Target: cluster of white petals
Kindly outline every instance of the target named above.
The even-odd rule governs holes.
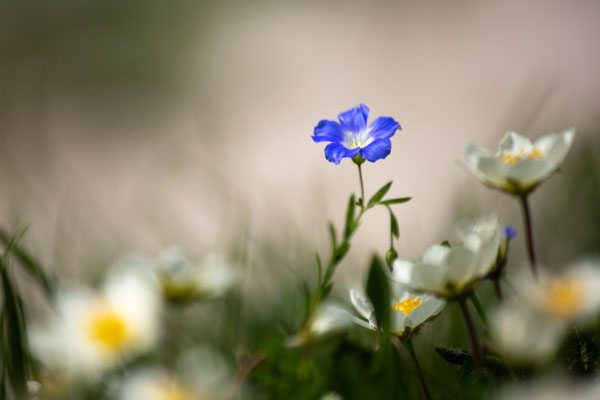
[[[503,227],[497,216],[493,215],[472,220],[459,222],[455,228],[456,242],[450,246],[443,244],[437,244],[428,248],[420,261],[415,263],[403,260],[397,260],[393,263],[392,276],[394,280],[409,287],[415,291],[429,293],[446,298],[453,298],[461,296],[473,289],[475,285],[491,271],[494,266],[504,238]]]
[[[392,285],[393,292],[391,304],[391,318],[390,331],[403,339],[408,339],[412,336],[417,333],[421,325],[437,317],[441,312],[446,304],[444,300],[428,294],[424,294],[420,295],[410,292],[399,285]],[[352,317],[353,321],[361,326],[373,330],[378,330],[374,309],[368,298],[360,290],[352,289],[350,292],[350,298],[351,302],[358,313],[362,318]]]
[[[75,378],[100,378],[100,373],[150,349],[158,338],[160,310],[160,294],[155,281],[151,276],[131,270],[119,270],[109,274],[101,290],[96,292],[81,288],[65,290],[58,294],[56,304],[56,314],[44,325],[33,325],[30,330],[29,343],[38,360],[49,369],[60,374],[60,378],[68,381]]]
[[[201,262],[194,262],[183,253],[179,248],[171,247],[162,253],[156,265],[157,274],[163,288],[163,292],[166,298],[172,301],[181,301],[197,299],[211,299],[224,296],[234,287],[238,280],[237,276],[231,266],[220,255],[209,255]]]
[[[495,344],[500,352],[514,365],[543,365],[552,359],[569,329],[576,327],[584,327],[596,318],[600,312],[600,261],[586,260],[568,267],[563,274],[543,274],[537,282],[527,276],[521,277],[516,285],[519,296],[518,302],[503,306],[491,316],[491,333]]]
[[[466,159],[463,164],[481,181],[490,187],[502,190],[515,195],[525,195],[554,173],[563,162],[568,152],[574,137],[575,129],[571,128],[558,132],[547,133],[532,142],[527,138],[514,132],[507,132],[500,142],[498,151],[494,154],[469,142],[466,147]]]

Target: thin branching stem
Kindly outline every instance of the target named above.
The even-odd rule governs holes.
[[[464,319],[472,350],[472,355],[477,372],[481,375],[481,369],[482,365],[481,362],[479,344],[474,324],[466,304],[465,298],[460,298],[462,299],[458,300],[462,314]]]
[[[526,235],[526,241],[529,259],[533,275],[536,280],[538,278],[538,274],[536,262],[536,257],[534,245],[533,233],[532,220],[527,195],[522,195],[519,197],[523,214],[524,224]]]

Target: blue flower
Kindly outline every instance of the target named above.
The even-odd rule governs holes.
[[[332,142],[325,147],[325,156],[328,161],[338,164],[344,158],[353,158],[359,155],[364,159],[373,162],[386,157],[391,151],[391,138],[397,130],[401,129],[399,123],[390,117],[380,117],[376,119],[367,127],[367,121],[369,114],[369,108],[361,103],[360,106],[353,108],[338,115],[339,122],[328,120],[321,120],[315,128],[312,138],[315,142]]]
[[[505,225],[504,230],[504,235],[509,239],[513,239],[517,234],[517,230],[514,228],[508,225]]]

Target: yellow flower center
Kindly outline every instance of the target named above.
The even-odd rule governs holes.
[[[128,324],[124,317],[115,310],[108,307],[93,310],[87,322],[87,332],[90,339],[104,349],[111,352],[116,352],[122,349],[129,341],[131,334]]]
[[[581,284],[572,280],[562,280],[556,279],[547,283],[546,288],[546,292],[543,305],[547,312],[555,317],[566,318],[576,314],[582,302]]]
[[[408,315],[418,307],[422,302],[421,298],[417,297],[412,297],[398,302],[392,306],[392,309],[399,311],[405,314],[406,315]]]
[[[544,151],[538,148],[536,148],[528,152],[527,152],[522,148],[520,148],[518,153],[507,153],[499,157],[499,161],[507,165],[513,165],[520,161],[524,159],[530,159],[534,160],[543,158],[545,155]]]

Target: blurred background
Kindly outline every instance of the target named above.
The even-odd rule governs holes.
[[[93,279],[123,252],[155,253],[173,243],[198,256],[214,250],[234,255],[245,268],[247,285],[264,288],[297,276],[314,276],[314,250],[327,254],[327,220],[341,225],[348,194],[359,191],[356,167],[347,159],[337,166],[325,161],[322,145],[309,139],[316,124],[363,102],[371,108],[371,116],[393,116],[403,128],[393,137],[390,157],[364,168],[366,191],[371,194],[388,180],[395,180],[389,196],[414,196],[411,202],[396,207],[402,234],[397,248],[401,258],[417,258],[430,243],[444,240],[456,219],[496,211],[507,222],[522,230],[517,200],[483,187],[458,163],[468,139],[493,150],[506,130],[514,130],[533,138],[546,131],[576,126],[579,133],[561,172],[531,196],[541,262],[558,268],[582,252],[597,252],[600,239],[599,183],[597,130],[600,113],[600,46],[600,3],[593,1],[455,1],[451,2],[259,1],[168,1],[116,0],[39,2],[31,0],[5,0],[0,3],[0,226],[11,230],[25,223],[30,226],[25,243],[61,280]],[[384,209],[372,211],[354,239],[351,253],[339,270],[340,287],[354,285],[373,251],[386,252],[388,217]],[[513,251],[524,254],[523,241],[517,240]]]

